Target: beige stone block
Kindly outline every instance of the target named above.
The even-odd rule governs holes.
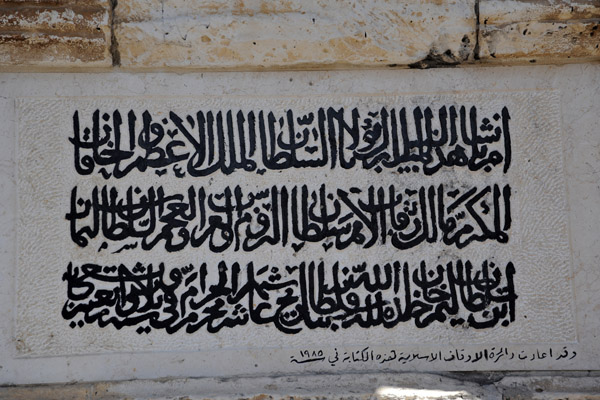
[[[560,63],[572,61],[595,60],[600,59],[600,3],[596,1],[571,2],[563,1],[554,2],[536,1],[513,1],[483,0],[480,4],[480,58],[485,61],[510,63],[519,61]]]
[[[230,70],[372,67],[405,65],[422,62],[421,67],[437,63],[454,64],[471,60],[475,43],[475,9],[473,0],[397,2],[380,0],[366,1],[327,1],[323,0],[293,1],[280,0],[274,1],[252,0],[241,1],[215,0],[203,2],[187,2],[183,0],[120,0],[115,10],[115,33],[118,43],[122,67],[130,69],[147,69],[184,68]]]
[[[21,400],[32,400],[36,399],[55,400],[78,400],[90,398],[91,393],[90,392],[91,387],[88,385],[42,385],[38,386],[26,386],[0,387],[0,399]]]
[[[111,34],[110,19],[110,2],[106,0],[87,0],[74,2],[65,0],[41,1],[6,0],[0,2],[0,67],[8,68],[15,67],[65,68],[76,67],[108,67],[112,65],[112,59],[110,53]]]

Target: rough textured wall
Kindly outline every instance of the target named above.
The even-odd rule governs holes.
[[[418,68],[495,63],[562,63],[600,60],[600,2],[596,0],[561,1],[529,0],[478,0],[362,1],[214,0],[203,2],[191,2],[183,0],[3,0],[0,4],[0,65],[4,69],[52,69],[109,68],[114,65],[129,70],[160,70],[179,69],[212,70],[325,69],[344,68],[411,67]]]
[[[450,374],[446,376],[410,373],[400,374],[383,374],[294,376],[271,378],[236,378],[224,379],[214,378],[162,380],[158,381],[140,380],[136,381],[85,383],[65,385],[27,386],[0,388],[0,399],[56,399],[67,400],[84,399],[88,400],[111,399],[169,399],[190,400],[195,399],[304,400],[446,400],[450,399],[475,400],[600,400],[600,379],[597,374],[573,373],[558,377],[547,374],[531,374],[525,375],[493,373],[489,374]]]
[[[110,15],[111,7],[108,0],[82,0],[74,1],[64,0],[42,1],[4,0],[0,4],[0,66],[21,69],[25,67],[33,67],[53,69],[67,67],[110,67],[112,63],[109,50],[111,41],[111,22]]]
[[[600,0],[559,1],[545,0],[480,0],[360,1],[212,0],[206,1],[158,0],[0,0],[0,71],[161,71],[248,70],[375,68],[423,68],[452,66],[579,63],[600,61]],[[40,386],[0,387],[0,398],[90,398],[156,397],[171,398],[178,396],[235,398],[254,396],[259,399],[287,398],[291,393],[303,399],[324,396],[334,398],[449,398],[540,398],[600,399],[600,380],[597,372],[579,372],[517,373],[477,373],[430,375],[419,374],[363,375],[264,378],[188,379]],[[405,392],[374,392],[382,384],[405,388]]]

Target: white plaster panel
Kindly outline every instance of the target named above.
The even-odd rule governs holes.
[[[250,74],[156,75],[102,74],[98,75],[2,75],[0,90],[7,98],[2,107],[2,165],[2,183],[7,189],[2,205],[2,291],[4,300],[0,317],[13,323],[2,324],[1,382],[13,383],[185,376],[293,373],[314,371],[560,369],[596,369],[598,349],[595,339],[594,309],[599,303],[593,288],[598,251],[593,244],[597,236],[598,140],[593,134],[598,117],[593,111],[598,89],[597,67],[574,66],[476,70]],[[453,182],[509,183],[512,187],[511,208],[513,215],[509,244],[480,243],[458,250],[430,242],[406,251],[380,245],[373,249],[352,248],[325,251],[320,243],[308,243],[295,254],[288,246],[263,247],[253,253],[231,252],[215,255],[201,248],[171,253],[156,248],[146,254],[137,249],[114,254],[98,253],[96,245],[84,249],[71,243],[65,215],[69,205],[69,190],[76,184],[89,191],[96,184],[137,185],[144,189],[159,183],[167,190],[185,190],[193,180],[136,172],[114,183],[97,175],[82,177],[73,172],[72,147],[68,141],[74,109],[89,117],[95,108],[146,110],[156,113],[169,109],[187,112],[209,107],[216,109],[245,108],[306,111],[319,107],[350,104],[365,110],[375,106],[414,105],[438,107],[444,104],[476,105],[482,113],[496,111],[506,104],[511,116],[512,164],[506,175],[496,169],[488,173],[447,169],[431,176],[415,173],[399,175],[390,171],[340,170],[271,171],[213,175],[208,189],[217,191],[237,183],[249,188],[261,188],[276,180],[315,187],[320,181],[343,188],[375,184],[449,185]],[[384,263],[399,257],[413,263],[424,260],[433,265],[439,255],[449,261],[458,258],[511,260],[515,265],[516,319],[506,327],[467,329],[436,322],[419,330],[411,320],[393,328],[305,329],[294,335],[283,334],[271,325],[250,324],[209,334],[203,328],[191,335],[182,331],[169,335],[159,329],[140,335],[132,328],[99,327],[92,323],[73,330],[60,315],[67,285],[61,279],[68,262],[114,264],[138,261],[183,265],[197,260],[198,253],[211,262],[223,259],[244,262],[290,263],[310,258],[350,262]],[[290,360],[303,360],[303,349],[326,360],[299,364]],[[15,196],[17,186],[12,169],[18,167],[18,220]],[[357,361],[342,362],[347,354]],[[568,80],[576,73],[580,80]]]
[[[260,348],[264,347],[293,348],[341,343],[364,345],[374,344],[399,345],[419,343],[454,343],[458,345],[518,343],[558,343],[575,340],[575,328],[572,316],[572,293],[568,279],[571,271],[568,246],[561,144],[558,126],[558,94],[551,92],[521,92],[523,93],[464,94],[433,96],[390,97],[330,97],[293,99],[245,98],[133,99],[113,98],[28,99],[18,100],[19,130],[18,168],[19,184],[18,264],[17,309],[17,332],[18,350],[25,355],[65,355],[72,354],[129,351],[187,350],[213,348]],[[479,145],[489,147],[488,152],[496,151],[504,157],[504,161],[490,168],[489,172],[462,167],[443,167],[430,175],[423,173],[424,165],[434,166],[436,162],[429,164],[405,161],[399,165],[404,170],[408,168],[410,172],[398,173],[397,167],[389,168],[380,163],[375,164],[385,169],[379,173],[360,164],[345,170],[339,164],[331,168],[332,150],[324,157],[320,137],[312,137],[308,144],[318,147],[317,157],[307,152],[302,154],[303,146],[298,149],[297,159],[323,159],[328,163],[319,167],[294,167],[283,169],[267,168],[262,160],[261,143],[266,143],[259,135],[259,111],[265,109],[265,124],[269,124],[266,113],[272,110],[277,119],[286,115],[287,110],[293,110],[300,117],[330,106],[337,110],[342,106],[349,111],[356,106],[361,116],[361,125],[367,124],[367,118],[376,124],[378,117],[369,117],[367,113],[387,108],[389,114],[397,114],[401,107],[407,108],[407,128],[410,140],[416,140],[412,110],[418,107],[423,110],[430,106],[433,110],[454,106],[459,113],[461,106],[466,106],[464,123],[469,123],[468,114],[474,105],[479,115],[476,119],[479,136],[488,134],[478,128],[487,117],[495,127],[502,130],[504,122],[510,126],[510,133],[497,134],[498,141]],[[228,175],[218,170],[207,176],[186,176],[177,179],[175,173],[190,172],[185,163],[158,168],[147,167],[143,172],[136,168],[120,179],[113,177],[105,178],[99,171],[102,165],[97,165],[89,176],[75,172],[74,147],[68,138],[73,138],[75,111],[80,125],[78,139],[83,140],[85,128],[91,129],[86,143],[91,143],[93,126],[92,117],[95,110],[100,110],[100,118],[106,116],[109,126],[114,128],[114,121],[108,116],[116,109],[121,110],[124,119],[128,110],[134,110],[140,120],[147,109],[153,116],[153,122],[172,119],[167,112],[172,111],[183,118],[188,115],[193,116],[200,110],[213,110],[215,118],[221,110],[226,124],[225,112],[232,110],[234,117],[240,109],[247,115],[254,110],[256,114],[256,154],[251,158],[258,164],[254,171],[248,172],[239,167]],[[323,328],[308,327],[309,321],[316,321],[319,317],[316,306],[301,307],[303,300],[318,299],[319,289],[306,288],[308,294],[302,296],[301,276],[310,281],[310,263],[323,263],[325,279],[333,288],[333,265],[339,263],[339,279],[359,275],[342,273],[344,267],[350,268],[365,263],[371,279],[375,279],[373,269],[376,264],[382,266],[398,262],[403,266],[407,262],[410,277],[418,270],[421,261],[425,261],[427,273],[436,274],[436,267],[454,263],[454,276],[460,274],[458,260],[473,262],[474,271],[480,271],[484,262],[496,263],[499,273],[505,275],[498,287],[508,289],[512,284],[508,284],[508,263],[513,263],[515,268],[514,281],[516,300],[493,301],[479,313],[469,310],[467,305],[458,305],[458,311],[445,312],[427,311],[419,318],[419,311],[415,309],[410,320],[394,324],[393,328],[383,327],[383,321],[367,323],[374,326],[367,327],[352,322],[353,316],[342,317],[343,313],[351,312],[340,307],[340,301],[350,305],[350,300],[335,300],[339,311],[325,312],[324,317],[334,318]],[[243,192],[244,202],[254,202],[252,193],[257,194],[276,185],[281,193],[286,187],[289,206],[284,206],[284,195],[276,196],[279,205],[272,200],[273,190],[269,193],[268,201],[258,201],[244,209],[244,215],[254,220],[246,223],[234,217],[235,239],[224,240],[219,228],[201,244],[193,245],[191,240],[177,239],[177,235],[189,235],[200,238],[204,232],[209,233],[211,224],[204,225],[200,220],[202,203],[206,209],[206,220],[217,215],[227,220],[227,213],[217,213],[208,200],[204,203],[198,198],[198,214],[191,218],[184,232],[170,228],[176,238],[159,240],[155,246],[142,247],[145,240],[132,237],[122,240],[110,240],[106,234],[90,235],[83,234],[79,239],[71,238],[75,232],[66,217],[68,213],[83,212],[86,206],[78,201],[92,201],[92,191],[106,189],[107,196],[113,188],[119,190],[118,198],[124,200],[128,189],[140,188],[139,196],[133,193],[134,198],[149,197],[162,187],[165,196],[185,195],[184,203],[197,203],[188,194],[188,188],[193,187],[195,193],[202,188],[209,195],[221,195],[229,189],[233,191],[238,188]],[[138,262],[147,268],[164,264],[164,282],[169,285],[174,283],[170,275],[173,269],[192,266],[192,271],[182,271],[184,279],[196,272],[201,275],[200,265],[206,262],[207,274],[206,283],[196,277],[193,284],[184,285],[173,294],[179,297],[196,290],[201,292],[192,297],[197,303],[209,296],[211,285],[217,285],[217,269],[223,260],[230,269],[235,261],[244,270],[252,261],[256,278],[268,284],[286,284],[280,289],[270,288],[270,299],[258,297],[262,290],[255,290],[253,303],[249,295],[240,295],[240,299],[220,308],[227,316],[210,318],[211,308],[188,305],[189,310],[177,306],[177,314],[171,317],[167,307],[158,305],[162,300],[166,301],[167,291],[158,290],[152,296],[157,305],[151,309],[137,311],[129,316],[119,315],[119,305],[112,304],[89,306],[99,292],[95,291],[83,300],[76,296],[86,291],[89,283],[111,292],[110,297],[126,310],[136,306],[138,300],[144,304],[144,295],[133,295],[130,290],[145,284],[145,274],[134,270]],[[365,207],[362,212],[367,216],[360,220],[351,205],[360,206],[360,201],[367,202],[369,186],[387,192],[391,184],[394,188],[397,205],[393,214],[406,212],[394,219],[399,226],[404,218],[409,218],[410,224],[403,228],[392,228],[390,218],[386,217],[388,227],[399,233],[374,235],[363,222],[370,217]],[[337,236],[334,231],[318,241],[303,240],[299,234],[294,234],[294,220],[298,221],[298,230],[307,225],[301,221],[305,213],[311,224],[319,224],[319,217],[310,217],[311,209],[329,205],[328,215],[333,215],[330,229],[340,229],[360,223],[363,228]],[[138,283],[121,283],[133,287],[114,295],[122,280],[106,282],[92,276],[80,283],[75,283],[79,274],[83,274],[83,264],[91,263],[108,268],[123,265],[140,277]],[[277,309],[277,300],[292,302],[280,312],[263,312],[277,320],[284,318],[283,313],[309,313],[313,315],[294,323],[282,321],[281,327],[276,329],[275,321],[259,325],[252,322],[234,322],[239,318],[251,318],[249,309],[264,306]],[[402,288],[382,292],[385,301],[391,304],[396,299],[403,302],[397,312],[406,312],[405,295],[409,292],[411,307],[419,307],[420,296],[411,292],[419,290],[414,277],[407,283],[399,276],[393,280]],[[186,333],[186,328],[197,324],[196,318],[206,318],[207,327],[224,325],[223,317],[237,326],[218,328],[218,332],[209,333],[206,326],[193,333]],[[260,216],[269,219],[271,226],[279,220],[280,228],[270,227],[267,233],[252,240],[247,239],[251,230],[257,232],[261,229]],[[375,291],[370,297],[364,285],[354,290],[339,290],[344,299],[352,292],[365,297],[360,301],[375,301]],[[253,250],[243,249],[244,243],[250,246],[265,236],[278,235],[282,237],[273,244],[267,243]],[[101,312],[110,313],[101,322],[113,317],[119,322],[103,328],[89,319]],[[67,282],[63,275],[71,262],[75,294],[67,298]],[[94,224],[90,215],[77,221],[77,230],[100,226],[102,231],[108,224]],[[449,230],[444,243],[441,224],[434,219],[443,218],[449,224],[454,220],[459,227]],[[166,229],[169,225],[156,221],[157,226],[147,237],[147,243],[160,236],[161,229]],[[88,167],[85,156],[93,153],[83,148],[76,161],[82,171]],[[127,161],[122,161],[122,169],[139,156],[145,159],[145,152],[138,143],[136,153]],[[493,328],[478,328],[466,322],[471,315],[479,324],[489,320]],[[325,203],[313,200],[312,196],[319,196],[323,183],[330,200]],[[371,314],[362,311],[356,314],[360,319],[381,318],[376,307]],[[138,218],[135,224],[138,231],[145,231],[144,219],[150,219],[150,212],[144,212],[144,218]],[[174,322],[150,323],[152,312],[161,313],[160,320],[174,318]],[[306,185],[308,191],[306,212],[301,211],[302,189]],[[61,311],[69,312],[77,307],[85,307],[67,320],[60,317]],[[221,164],[205,162],[201,166],[207,169],[212,165],[224,167],[229,161],[223,153]],[[115,267],[113,272],[102,271],[103,280],[120,276]],[[466,245],[472,234],[460,234],[461,229],[473,230],[478,239]],[[508,236],[508,244],[490,237],[499,232]],[[481,218],[485,227],[495,233],[485,234],[480,228],[475,218]],[[57,316],[46,321],[43,329],[36,328],[40,320],[49,315]],[[289,288],[294,290],[295,300],[279,293]],[[282,244],[285,223],[289,223],[287,245]],[[446,279],[447,287],[435,287],[439,291],[450,293],[452,284]],[[359,149],[354,153],[346,151],[348,159],[368,152]],[[168,244],[188,243],[180,250],[169,249]],[[292,269],[306,262],[306,275]],[[451,209],[449,204],[464,197],[459,208]],[[361,245],[358,239],[349,238],[363,235],[362,243],[369,243],[373,237],[374,245]],[[455,300],[444,303],[446,308],[460,301],[460,291]],[[349,194],[347,204],[336,190],[341,190]],[[288,140],[287,123],[277,133],[283,130],[282,138]],[[175,154],[194,153],[189,147],[178,150]],[[105,171],[115,174],[115,164],[105,166]],[[438,207],[445,203],[447,215],[443,217]],[[504,106],[511,115],[499,118]],[[428,326],[417,326],[428,316],[435,321],[421,323]],[[151,333],[138,333],[136,329],[154,329]],[[298,206],[293,205],[294,187],[298,190],[296,195]],[[402,243],[395,245],[392,241],[402,235],[407,239],[399,239]],[[440,307],[437,302],[425,302],[425,306]],[[71,199],[71,192],[77,186],[77,198]],[[475,289],[454,285],[457,291]],[[137,139],[142,125],[141,120],[135,130]],[[363,194],[352,194],[353,187],[361,189]],[[209,245],[224,246],[225,250],[211,249]],[[124,293],[130,293],[132,300],[123,301]],[[121,141],[126,149],[130,139],[124,137]],[[271,207],[280,209],[278,216],[273,216]],[[236,138],[237,156],[241,154],[238,137]],[[342,210],[337,217],[333,208],[342,206]],[[319,228],[312,228],[303,233],[308,236]],[[226,295],[219,295],[214,301],[227,300]],[[310,128],[319,129],[316,117]],[[362,148],[368,145],[366,137],[358,147]],[[419,240],[420,235],[429,236],[433,240]],[[106,144],[100,150],[109,150],[115,147]],[[257,272],[266,266],[270,271],[261,274]],[[176,129],[170,121],[164,129]],[[456,126],[459,131],[462,125],[458,116]],[[360,136],[369,134],[367,129],[361,129]],[[416,194],[408,195],[404,189],[414,190]],[[76,245],[75,240],[86,240],[85,244]],[[428,200],[420,200],[420,189]],[[448,126],[448,145],[451,140],[450,126]],[[241,203],[232,196],[232,201],[239,207]],[[214,198],[215,203],[225,205],[224,201]],[[127,123],[120,126],[124,136]],[[469,154],[468,143],[463,143],[466,153]],[[334,245],[335,240],[350,244]],[[506,154],[505,147],[511,147],[511,154]],[[326,295],[332,302],[337,295]],[[493,317],[496,311],[506,316]],[[133,318],[141,318],[141,323],[134,323]],[[401,317],[397,316],[384,319],[391,321]],[[294,208],[299,214],[298,218],[293,217]],[[243,145],[247,147],[251,144],[249,138]],[[439,196],[441,186],[446,194]],[[290,214],[284,220],[284,209]],[[402,135],[399,122],[397,135]],[[104,203],[100,192],[97,200]],[[451,145],[444,152],[450,155]],[[160,217],[167,218],[167,212],[163,212]],[[441,129],[438,121],[433,128]],[[242,273],[238,279],[243,280],[246,274]],[[186,128],[192,131],[193,126],[187,124]],[[224,141],[224,146],[231,146],[230,142]],[[500,197],[495,200],[494,189]],[[380,279],[389,280],[384,273]],[[179,330],[173,334],[168,328]],[[480,162],[489,158],[482,155]],[[212,300],[208,306],[216,307]],[[380,222],[377,232],[383,229]],[[511,194],[503,193],[510,188]],[[385,202],[391,201],[386,194]],[[329,304],[325,303],[320,306],[326,308]],[[422,169],[413,172],[413,167]],[[413,240],[417,245],[408,245]],[[264,208],[256,212],[255,207]],[[469,206],[474,209],[471,216]],[[178,301],[186,302],[182,296]],[[507,206],[511,212],[504,212]],[[495,114],[500,120],[494,121]]]

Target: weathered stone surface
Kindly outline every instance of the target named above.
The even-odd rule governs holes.
[[[522,61],[535,62],[564,62],[593,59],[600,59],[600,3],[593,1],[574,2],[566,1],[553,2],[537,1],[511,1],[483,0],[480,4],[480,59],[490,62],[502,62],[506,63]]]
[[[49,385],[34,387],[27,386],[8,388],[0,388],[0,399],[17,399],[60,398],[62,393],[67,400],[74,397],[70,393],[87,393],[87,397],[82,396],[73,398],[101,399],[206,399],[299,400],[336,399],[343,400],[357,399],[389,400],[393,399],[434,400],[453,399],[476,400],[501,400],[501,394],[493,384],[464,381],[431,374],[416,374],[412,373],[395,375],[382,373],[378,374],[346,375],[318,375],[221,379],[217,378],[201,378],[127,381],[110,383],[104,382],[72,385]]]
[[[90,389],[89,385],[44,385],[41,386],[0,387],[0,399],[21,400],[35,399],[58,400],[72,400],[85,399],[89,398]]]
[[[267,2],[262,0],[190,2],[183,0],[121,0],[116,7],[113,22],[111,0],[1,0],[0,5],[0,67],[9,68],[57,69],[87,67],[105,67],[121,63],[124,68],[152,70],[170,69],[243,70],[272,69],[327,69],[357,67],[363,68],[393,66],[429,67],[470,64],[478,57],[485,63],[517,64],[524,62],[557,63],[600,59],[600,6],[597,1],[480,0],[478,31],[475,0],[442,1],[426,0],[396,4],[387,0],[379,0],[365,4],[348,1],[338,2],[315,0],[294,3],[286,0]]]
[[[600,399],[600,379],[596,376],[581,377],[563,376],[512,376],[506,377],[494,385],[501,391],[504,399],[518,400],[535,399],[539,399],[556,400],[560,399],[579,400],[596,400]]]
[[[424,65],[439,63],[454,64],[471,60],[475,42],[474,0],[445,1],[393,2],[382,0],[367,2],[344,1],[340,2],[311,0],[302,2],[253,0],[241,1],[216,0],[192,3],[181,0],[121,0],[115,10],[115,29],[122,67],[154,69],[170,67],[210,69],[336,68],[353,66],[364,67],[403,65],[424,61]]]
[[[355,375],[320,375],[240,378],[225,379],[215,378],[199,378],[110,382],[100,382],[30,386],[0,387],[0,399],[98,399],[223,399],[281,400],[286,399],[302,400],[333,399],[389,400],[396,399],[429,400],[455,399],[472,400],[482,399],[489,400],[527,400],[531,399],[544,400],[595,400],[600,399],[600,376],[586,376],[582,373],[555,373],[538,376],[532,375],[521,375],[507,376],[499,380],[494,375],[488,376],[476,373],[464,374],[459,378],[440,375],[408,373],[404,374],[392,374],[380,373]]]
[[[468,382],[431,374],[382,374],[286,376],[275,378],[239,378],[224,380],[217,378],[191,379],[178,379],[162,381],[141,381],[109,383],[94,385],[92,392],[99,398],[115,399],[126,398],[172,398],[179,396],[192,399],[213,398],[249,398],[255,400],[292,399],[296,400],[323,399],[425,399],[429,400],[454,399],[474,400],[478,399],[501,400],[500,392],[492,385]]]
[[[66,0],[43,1],[5,0],[0,3],[0,66],[65,68],[74,67],[107,67],[111,65],[110,44],[111,31],[109,17],[110,5],[108,0],[88,0],[75,2]]]

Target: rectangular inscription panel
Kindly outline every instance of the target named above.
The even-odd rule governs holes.
[[[16,334],[20,355],[29,356],[141,351],[174,351],[269,348],[290,349],[291,362],[302,363],[322,358],[296,349],[332,349],[336,346],[410,346],[427,344],[448,346],[562,344],[576,341],[570,277],[571,272],[557,92],[531,92],[437,95],[286,98],[211,97],[193,98],[35,98],[18,100],[18,178],[19,206]]]

